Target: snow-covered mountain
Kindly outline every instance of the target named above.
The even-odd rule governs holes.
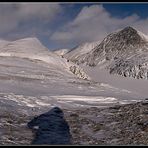
[[[96,66],[100,68],[107,69],[112,74],[118,74],[127,77],[131,77],[139,79],[140,78],[144,79],[148,79],[148,36],[145,35],[141,32],[131,27],[127,27],[123,29],[110,34],[106,37],[104,39],[100,44],[95,47],[89,52],[79,59],[79,63],[91,66]],[[74,61],[73,58],[72,61]]]
[[[83,62],[83,60],[85,57],[86,53],[90,52],[93,48],[99,44],[99,40],[98,42],[87,42],[80,45],[72,49],[65,54],[64,55],[65,58],[69,59],[69,60],[78,64]]]
[[[85,60],[87,60],[87,64],[91,66],[95,66],[99,64],[102,59],[108,61],[116,60],[117,59],[125,57],[126,59],[127,55],[129,60],[129,55],[130,53],[130,57],[136,55],[140,53],[141,55],[143,52],[147,52],[148,42],[148,40],[146,36],[140,32],[131,27],[127,27],[117,32],[115,32],[110,34],[97,46],[89,53]]]
[[[71,50],[64,55],[62,50],[57,53],[52,52],[42,45],[37,38],[27,38],[14,41],[8,41],[0,40],[0,118],[0,144],[29,144],[33,137],[32,132],[27,131],[26,125],[31,119],[33,117],[48,111],[53,107],[57,106],[65,110],[71,119],[72,116],[71,124],[71,131],[75,132],[78,129],[75,123],[75,118],[81,119],[78,125],[82,130],[79,136],[83,137],[83,131],[87,131],[88,135],[94,131],[92,128],[94,125],[96,133],[91,134],[98,142],[98,138],[106,137],[106,132],[111,125],[117,125],[115,119],[120,120],[122,118],[116,118],[117,113],[121,114],[120,105],[143,101],[148,97],[148,80],[138,80],[109,74],[105,69],[108,69],[112,73],[123,75],[128,74],[139,74],[141,77],[148,73],[147,68],[148,50],[147,46],[148,42],[147,36],[132,28],[129,27],[111,34],[105,38],[102,42],[83,44]],[[107,108],[103,109],[99,109],[99,112],[96,112],[97,108],[111,107],[117,105],[109,113]],[[103,130],[97,130],[96,126],[99,122],[103,123]],[[89,121],[93,125],[88,128],[88,122],[85,121]],[[106,140],[116,141],[116,139],[111,140],[108,136]],[[142,120],[139,115],[136,121]],[[73,60],[80,65],[78,65],[72,62]],[[108,119],[113,119],[110,124]],[[138,122],[135,125],[137,130]],[[88,142],[84,140],[84,145]],[[136,111],[140,109],[136,107]],[[133,106],[131,111],[133,114]],[[89,114],[85,114],[87,110]],[[142,114],[145,109],[142,109]],[[104,131],[104,124],[106,128]],[[127,113],[126,107],[125,112]],[[75,111],[79,114],[77,115]]]
[[[0,51],[2,53],[10,53],[15,56],[16,55],[24,55],[22,54],[26,55],[29,54],[27,55],[32,54],[37,54],[45,52],[48,52],[48,49],[42,45],[38,39],[34,37],[35,38],[27,38],[21,39],[14,41],[0,41],[0,48],[1,46]]]
[[[92,81],[90,77],[86,73],[80,66],[50,51],[42,45],[38,39],[34,38],[19,39],[21,40],[11,41],[7,42],[3,41],[3,46],[0,46],[0,93],[2,93],[3,98],[4,99],[0,98],[0,104],[7,104],[11,105],[12,101],[14,102],[14,109],[19,103],[21,108],[25,106],[32,107],[39,106],[46,106],[61,105],[67,107],[88,106],[92,104],[96,106],[96,103],[102,107],[106,100],[106,104],[115,103],[121,99],[116,94],[119,92],[124,96],[122,101],[124,102],[128,97],[132,98],[133,94],[125,92],[125,89],[120,89],[107,85]],[[103,95],[107,93],[107,98]],[[19,97],[14,96],[19,94]],[[6,96],[6,98],[3,97]]]
[[[85,73],[82,68],[71,62],[69,62],[64,58],[61,57],[54,53],[49,51],[47,48],[42,45],[40,41],[36,38],[23,38],[25,39],[21,39],[14,41],[11,42],[3,41],[0,42],[0,55],[2,57],[11,57],[24,58],[29,60],[45,62],[46,64],[47,62],[50,67],[50,68],[54,69],[59,72],[59,71],[66,75],[74,74],[78,76],[80,78],[88,78],[88,77]],[[75,72],[71,70],[74,66],[75,71],[78,71],[76,72]],[[2,45],[1,43],[2,42]]]

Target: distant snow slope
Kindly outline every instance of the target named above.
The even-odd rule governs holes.
[[[35,54],[45,51],[43,52],[47,52],[49,50],[43,46],[37,38],[23,38],[25,39],[21,39],[14,41],[9,41],[3,48],[2,47],[0,51],[3,52],[19,53],[25,54],[26,52],[26,54],[30,53]],[[0,43],[1,45],[1,41]]]
[[[54,53],[60,56],[64,55],[65,54],[70,50],[68,49],[61,49],[53,51]]]
[[[2,48],[10,42],[5,40],[0,39],[0,48]]]
[[[49,51],[46,47],[43,46],[37,38],[27,38],[18,40],[15,41],[9,42],[3,46],[0,45],[0,56],[13,57],[26,58],[32,60],[40,60],[49,64],[50,64],[50,69],[51,67],[61,71],[65,71],[67,73],[75,74],[72,70],[71,72],[71,67],[73,67],[74,65],[76,72],[77,70],[77,76],[80,78],[88,78],[88,77],[85,73],[82,68],[81,68],[75,64],[71,62],[66,62],[68,61],[64,58],[62,58],[54,53]]]
[[[86,53],[90,52],[93,48],[99,44],[99,40],[98,42],[90,42],[84,43],[72,49],[64,55],[64,57],[78,64],[82,62],[80,61],[83,61],[84,56],[85,58]]]

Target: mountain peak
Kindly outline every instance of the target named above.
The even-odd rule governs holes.
[[[90,52],[85,56],[85,58],[82,57],[81,63],[86,63],[86,64],[91,66],[95,66],[99,63],[105,59],[105,60],[109,61],[121,56],[129,52],[132,53],[138,52],[142,50],[145,50],[148,46],[148,36],[130,26],[128,26],[123,29],[112,33],[105,37],[103,41],[98,45]]]
[[[117,31],[117,35],[123,36],[125,39],[134,39],[134,40],[139,38],[140,40],[140,34],[138,32],[140,31],[138,31],[134,28],[130,26],[128,26],[126,27],[118,32]]]
[[[38,39],[34,37],[28,37],[30,38],[25,38],[13,41],[11,41],[7,44],[3,44],[5,45],[3,46],[0,44],[0,50],[1,52],[5,52],[10,53],[16,56],[16,54],[18,55],[22,55],[24,56],[29,55],[33,55],[47,53],[49,52],[47,48],[43,45],[42,44],[39,40],[40,39]],[[3,47],[2,49],[1,46]]]
[[[120,31],[124,32],[128,32],[137,33],[137,30],[130,26],[128,26],[126,27]]]
[[[119,42],[122,44],[124,44],[128,46],[132,45],[133,46],[140,46],[141,44],[142,42],[142,44],[147,40],[145,35],[145,37],[144,38],[144,34],[141,32],[130,26],[128,26],[123,29],[114,33],[112,33],[109,35],[108,35],[106,39],[111,41],[112,42],[116,43],[114,44],[119,44]]]
[[[140,35],[139,35],[137,30],[129,26],[127,27],[126,27],[120,31],[119,32],[118,31],[116,35],[121,39],[127,40],[132,43],[133,42],[137,42],[138,40],[138,44],[141,39]]]

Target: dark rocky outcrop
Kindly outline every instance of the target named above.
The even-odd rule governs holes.
[[[60,108],[56,107],[55,107],[48,112],[40,115],[31,120],[28,124],[28,127],[33,130],[34,134],[35,132],[35,137],[33,141],[32,140],[32,144],[36,144],[55,145],[71,144],[71,137],[69,129],[69,125],[68,124],[64,118],[64,116],[63,112]]]

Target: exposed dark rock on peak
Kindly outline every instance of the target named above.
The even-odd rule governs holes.
[[[137,33],[137,30],[130,26],[125,27],[123,30],[122,28],[122,32],[126,32]]]
[[[129,26],[121,30],[110,34],[106,37],[104,39],[99,45],[94,48],[92,52],[88,53],[86,57],[85,58],[83,63],[85,63],[90,66],[96,66],[97,64],[105,59],[109,62],[109,61],[117,58],[121,58],[122,56],[129,55],[128,53],[133,54],[142,50],[146,52],[147,46],[148,48],[147,43],[148,42],[146,36],[133,28]]]
[[[117,36],[119,40],[124,40],[127,45],[132,44],[140,44],[142,41],[142,39],[138,33],[137,30],[136,30],[133,28],[129,26],[125,28],[117,33],[116,36]]]
[[[35,137],[33,141],[32,140],[32,144],[39,144],[60,145],[65,144],[63,145],[70,144],[71,144],[71,137],[69,129],[69,125],[68,124],[64,118],[64,116],[63,112],[60,108],[56,107],[52,109],[49,112],[42,114],[37,117],[36,117],[28,123],[28,127],[34,131],[35,133]]]

